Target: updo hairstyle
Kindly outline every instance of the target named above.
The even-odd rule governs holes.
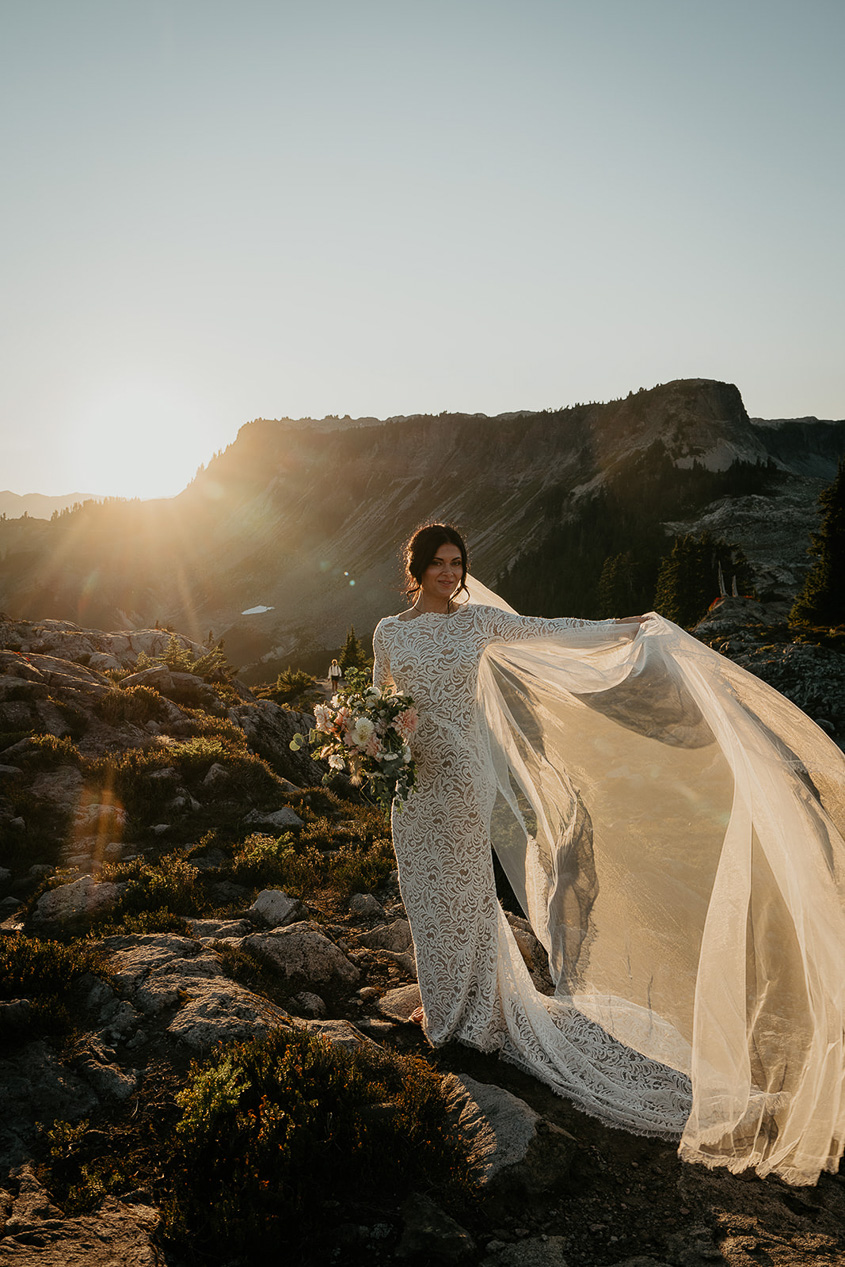
[[[461,582],[455,594],[465,593],[469,597],[465,583],[468,566],[467,549],[460,534],[452,525],[433,523],[422,526],[416,530],[406,543],[403,551],[405,568],[405,595],[411,603],[415,601],[421,589],[423,575],[442,545],[449,543],[459,548],[462,561]]]

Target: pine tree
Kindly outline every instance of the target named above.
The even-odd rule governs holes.
[[[811,545],[808,552],[816,558],[806,577],[804,585],[791,610],[789,619],[791,624],[838,626],[845,624],[845,458],[839,462],[837,474],[832,484],[822,491],[819,501],[823,514],[818,533],[811,534]]]
[[[654,602],[655,610],[681,626],[691,628],[705,615],[710,605],[719,595],[718,571],[720,562],[726,582],[730,586],[735,576],[739,592],[750,593],[751,583],[750,569],[744,554],[740,548],[706,531],[699,538],[690,533],[676,539],[671,554],[661,560]]]
[[[638,569],[630,551],[625,551],[605,558],[598,586],[598,615],[602,618],[631,614],[635,606],[635,594],[638,582]]]
[[[368,665],[369,661],[364,649],[354,630],[354,626],[350,626],[344,647],[339,656],[339,662],[344,674],[350,669],[363,669]]]

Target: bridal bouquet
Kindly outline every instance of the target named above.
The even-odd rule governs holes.
[[[336,693],[328,704],[315,706],[315,726],[308,735],[315,759],[326,760],[332,771],[348,770],[354,785],[365,786],[386,812],[395,797],[399,809],[414,785],[415,775],[409,742],[416,729],[418,718],[413,700],[408,695],[369,687],[362,691],[348,690]],[[296,752],[306,742],[301,734],[296,734],[289,747]]]

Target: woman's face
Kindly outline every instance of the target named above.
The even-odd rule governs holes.
[[[449,600],[461,584],[463,569],[463,563],[460,547],[448,542],[439,546],[432,561],[424,571],[421,583],[422,591],[429,600],[443,603]]]

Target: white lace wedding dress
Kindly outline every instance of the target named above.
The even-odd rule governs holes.
[[[413,746],[418,785],[392,820],[404,904],[411,922],[427,1037],[437,1045],[453,1039],[499,1055],[536,1075],[587,1112],[631,1132],[681,1138],[681,1156],[710,1164],[777,1172],[792,1182],[807,1183],[838,1163],[845,1124],[844,846],[836,824],[845,804],[845,764],[839,751],[789,702],[657,616],[639,631],[610,622],[521,617],[473,581],[473,601],[452,614],[385,618],[374,631],[375,681],[413,695],[421,718]],[[549,952],[556,997],[537,993],[496,896],[490,843],[495,847],[532,927]]]

